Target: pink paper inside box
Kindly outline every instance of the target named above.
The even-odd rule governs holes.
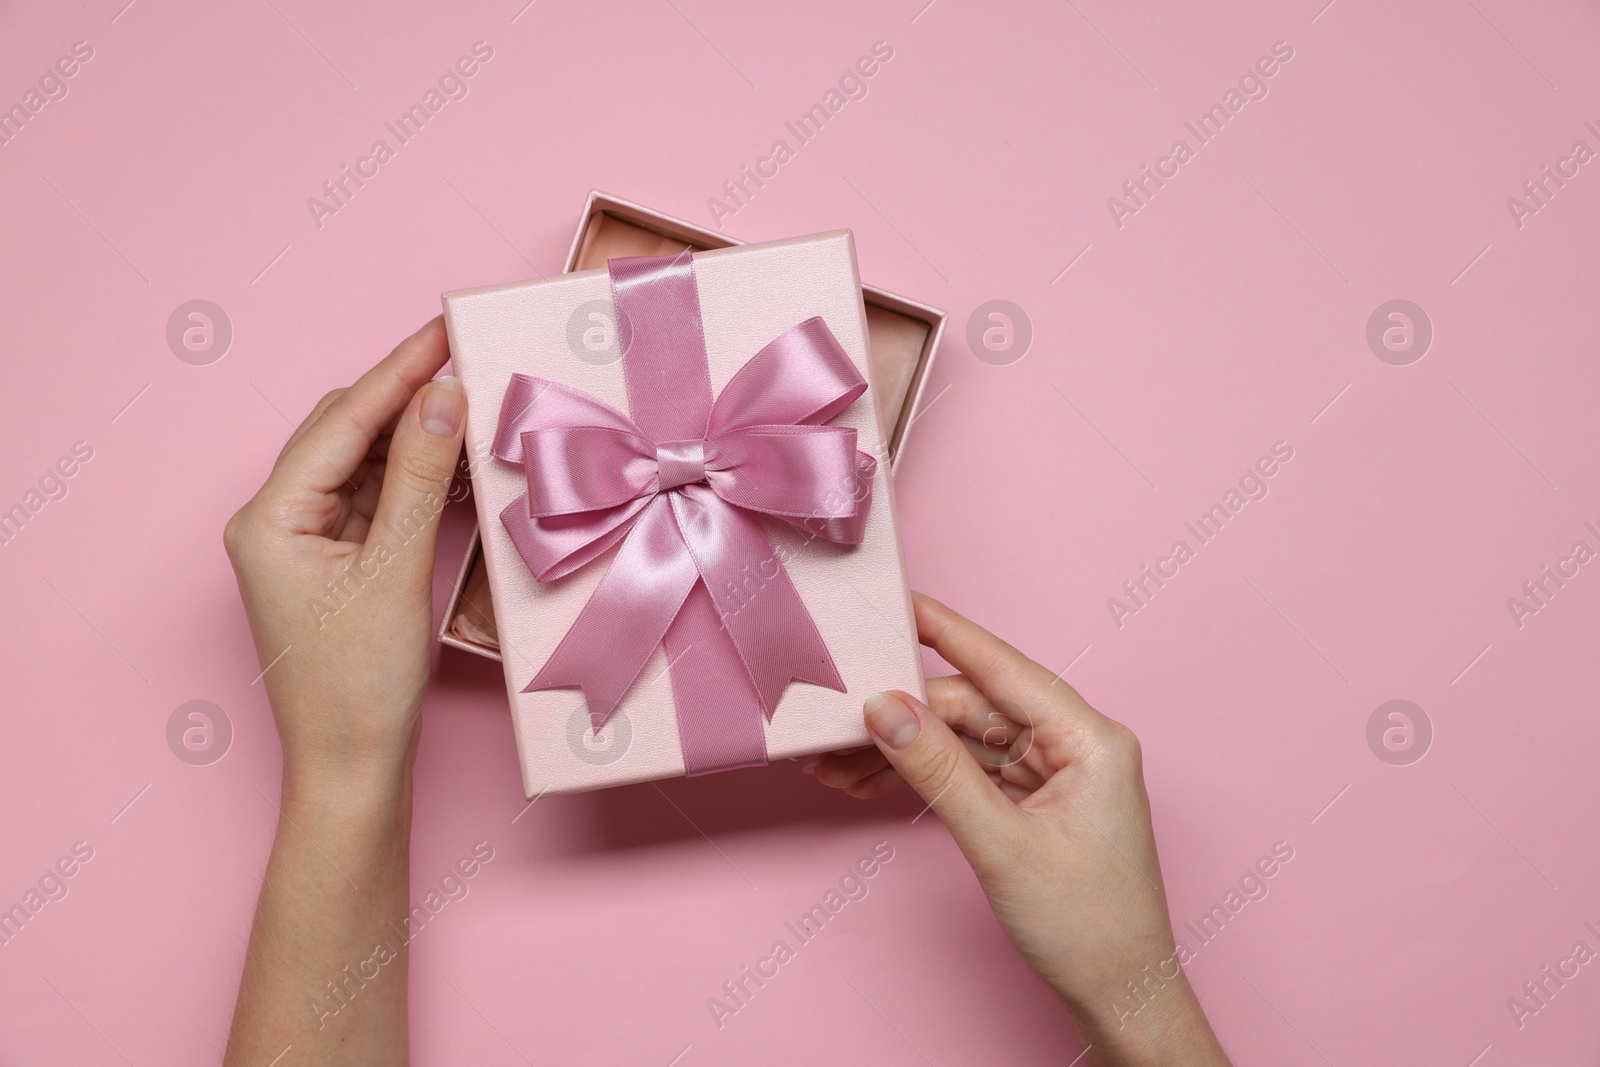
[[[887,461],[889,437],[880,412],[852,236],[841,232],[696,253],[650,260],[622,260],[603,270],[445,294],[444,303],[454,362],[469,395],[467,436],[487,579],[494,600],[525,794],[566,793],[680,775],[751,763],[813,754],[868,743],[860,711],[865,696],[891,687],[922,695],[924,689]],[[644,450],[638,524],[596,556],[580,550],[562,558],[585,561],[539,580],[531,542],[571,545],[559,499],[587,470],[602,495],[639,462],[623,457],[613,472],[594,449],[625,438]],[[653,403],[657,427],[682,415],[684,371],[670,363],[684,315],[697,300],[695,354],[711,426],[704,443],[674,443],[647,419]],[[634,344],[626,357],[588,350],[583,324],[630,292]],[[832,455],[829,479],[856,479],[857,504],[824,488],[821,460],[807,500],[811,518],[745,500],[787,500],[808,478],[797,456]],[[659,589],[682,580],[684,564],[693,587],[661,645],[634,636]],[[575,688],[556,661],[585,659],[593,672],[616,674],[630,644],[637,649],[612,697],[601,699],[592,676]],[[740,559],[766,561],[782,572],[745,600],[729,579]],[[636,423],[631,434],[593,427],[596,404]],[[785,416],[779,435],[766,425],[792,392],[795,412],[827,410],[823,417]],[[630,593],[596,613],[612,583],[632,569]],[[659,539],[642,548],[645,527],[670,531],[672,552]],[[571,409],[571,425],[550,426],[548,412]],[[722,459],[676,459],[686,446]],[[585,502],[583,522],[612,512]],[[741,403],[758,425],[737,429]],[[624,287],[627,270],[645,271],[643,283]],[[762,441],[782,443],[761,467]],[[719,751],[723,731],[745,740]],[[788,630],[766,626],[788,611]],[[531,499],[547,517],[528,521]],[[837,402],[799,395],[821,389]],[[676,315],[678,334],[661,325]]]
[[[945,325],[946,313],[936,308],[865,284],[862,289],[870,351],[876,382],[876,403],[888,435],[891,469],[903,455]],[[601,268],[612,257],[644,256],[736,246],[740,241],[600,191],[590,191],[562,271],[569,272]],[[492,594],[478,530],[474,529],[441,621],[438,639],[446,646],[499,661],[501,654]]]

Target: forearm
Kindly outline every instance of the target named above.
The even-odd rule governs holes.
[[[407,961],[404,927],[408,904],[411,774],[407,769],[364,783],[311,781],[286,772],[277,831],[257,907],[225,1062],[226,1067],[264,1067],[291,1046],[293,1064],[405,1064],[407,1060]]]

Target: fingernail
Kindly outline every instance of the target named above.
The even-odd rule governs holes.
[[[459,431],[465,408],[466,398],[459,379],[446,375],[429,384],[420,409],[420,421],[423,429],[429,433],[437,436],[452,437]]]
[[[893,693],[878,693],[867,699],[864,706],[866,722],[870,730],[892,749],[903,749],[915,739],[920,729],[920,721],[915,712]]]
[[[805,773],[810,774],[814,774],[817,766],[820,761],[814,759],[803,765],[802,770]]]

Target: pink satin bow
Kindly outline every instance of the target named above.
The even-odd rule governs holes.
[[[524,691],[580,686],[595,729],[601,729],[659,644],[665,643],[685,768],[690,775],[767,762],[761,715],[769,720],[791,679],[846,691],[836,667],[756,514],[769,515],[838,544],[858,544],[863,539],[876,460],[857,449],[854,428],[824,426],[864,393],[868,385],[820,317],[801,322],[762,348],[712,401],[696,283],[689,253],[609,261],[618,319],[631,327],[632,339],[622,360],[631,416],[556,382],[514,374],[504,398],[492,454],[524,468],[530,490],[502,512],[502,522],[536,580],[552,581],[574,572],[621,542],[617,555],[569,631]]]

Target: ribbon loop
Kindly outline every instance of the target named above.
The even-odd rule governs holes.
[[[574,389],[526,375],[513,375],[504,397],[492,454],[523,467],[529,491],[502,512],[502,523],[535,578],[542,582],[567,576],[620,545],[593,595],[524,692],[572,685],[582,688],[595,729],[601,729],[659,644],[666,644],[686,773],[690,775],[766,762],[763,718],[770,720],[789,682],[798,680],[846,691],[822,637],[761,525],[764,514],[815,536],[849,546],[864,538],[876,460],[857,449],[855,429],[824,425],[866,392],[867,383],[821,318],[805,320],[760,349],[712,402],[698,293],[689,255],[609,261],[618,318],[627,320],[631,342],[622,362],[632,417]]]
[[[530,497],[531,514],[540,517],[571,515],[614,507],[644,494],[651,486],[655,472],[651,445],[636,433],[602,426],[554,426],[522,433],[523,464],[530,488],[536,492]]]
[[[733,376],[712,409],[710,429],[713,436],[756,425],[818,425],[834,418],[865,392],[868,385],[820,316],[801,322],[767,344]]]

